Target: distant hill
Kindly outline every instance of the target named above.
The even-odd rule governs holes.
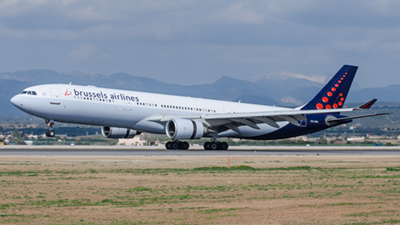
[[[28,82],[23,81],[9,80],[5,79],[1,79],[0,82],[0,103],[1,107],[0,114],[1,116],[10,115],[24,115],[24,114],[13,106],[10,101],[11,97],[18,93],[22,90],[30,85]]]
[[[365,88],[355,92],[352,92],[348,97],[348,101],[351,102],[364,102],[370,100],[368,99],[376,98],[381,101],[390,102],[400,102],[400,85],[395,84],[391,85],[390,85],[383,88]]]
[[[320,90],[330,77],[319,76],[309,77],[299,74],[283,72],[279,72],[268,74],[263,74],[243,80],[224,76],[212,84],[192,85],[188,86],[182,85],[165,83],[145,77],[135,76],[125,73],[116,73],[109,75],[105,75],[93,73],[75,72],[60,72],[52,70],[24,70],[10,73],[0,73],[0,103],[1,105],[0,116],[11,115],[23,115],[23,113],[13,107],[9,100],[14,95],[18,93],[23,89],[29,86],[41,84],[60,83],[66,84],[71,83],[81,85],[92,85],[101,87],[150,92],[206,98],[233,101],[239,101],[248,103],[295,107],[306,103]],[[367,88],[361,89],[357,84],[353,84],[353,87],[346,103],[356,103],[365,102],[373,98],[377,98],[381,101],[394,102],[400,102],[400,85],[391,85],[381,88]]]

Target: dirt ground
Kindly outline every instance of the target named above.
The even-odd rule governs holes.
[[[7,224],[400,224],[400,156],[233,156],[229,158],[230,169],[227,169],[227,156],[31,156],[0,156],[0,223]]]

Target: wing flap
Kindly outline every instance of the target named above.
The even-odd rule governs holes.
[[[261,121],[258,123],[265,123],[275,128],[280,128],[280,127],[276,122],[276,121],[268,117],[256,117],[252,120]]]
[[[282,115],[283,116],[279,116],[277,117],[284,119],[282,120],[287,121],[296,126],[300,126],[300,124],[299,124],[297,119],[294,118],[294,116],[290,116]]]
[[[251,127],[258,130],[261,128],[257,126],[257,124],[250,120],[245,118],[240,119],[236,118],[231,118],[233,119],[229,119],[235,122],[237,122]]]

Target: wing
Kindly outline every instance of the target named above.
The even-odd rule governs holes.
[[[246,125],[255,129],[260,129],[257,124],[265,123],[273,127],[278,128],[280,127],[277,122],[286,121],[296,126],[300,125],[298,121],[306,120],[306,115],[337,113],[357,110],[360,108],[342,108],[340,109],[316,110],[308,110],[292,109],[276,111],[257,112],[237,113],[228,113],[206,114],[178,115],[161,115],[148,117],[146,120],[165,124],[170,120],[179,118],[184,119],[198,120],[200,121],[209,128],[216,131],[221,132],[220,126],[226,128],[221,130],[231,129],[238,132],[239,131],[238,126]]]
[[[358,110],[369,108],[376,100],[374,100],[355,108],[349,108],[312,110],[290,109],[273,111],[259,112],[233,113],[202,114],[180,115],[161,115],[148,117],[146,120],[164,124],[173,119],[183,119],[198,120],[208,127],[210,131],[221,132],[225,130],[231,129],[239,133],[240,133],[239,126],[245,125],[259,130],[261,128],[257,125],[265,123],[273,127],[278,128],[280,127],[278,122],[288,122],[296,126],[300,126],[299,121],[306,120],[306,115],[323,114],[332,114],[344,112],[348,112]],[[384,115],[382,114],[372,114],[370,115],[366,115],[355,117],[348,117],[336,120],[354,119],[373,116]],[[366,105],[370,106],[366,107]]]

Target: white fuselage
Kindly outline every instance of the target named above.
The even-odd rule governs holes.
[[[292,110],[287,108],[242,103],[187,97],[112,89],[75,85],[50,84],[34,86],[24,89],[27,93],[16,95],[10,100],[14,105],[23,111],[32,115],[46,119],[50,119],[61,122],[83,124],[111,127],[131,128],[138,131],[161,134],[165,134],[165,124],[153,122],[145,119],[153,116],[166,115],[174,115],[178,116],[187,115],[202,115],[224,113],[264,112],[282,110]],[[250,137],[272,132],[278,129],[262,123],[259,130],[246,126],[240,126],[241,134],[229,129],[218,136]],[[289,122],[279,122],[280,128]],[[26,94],[30,92],[35,94]]]

